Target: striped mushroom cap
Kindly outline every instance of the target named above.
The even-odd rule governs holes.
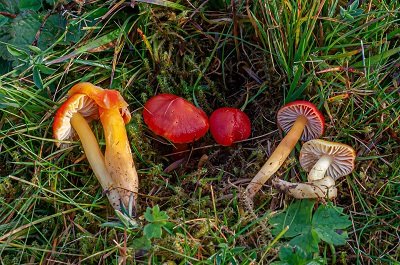
[[[308,121],[303,131],[301,138],[302,141],[306,141],[320,137],[323,134],[325,122],[322,113],[318,110],[316,106],[308,101],[299,100],[287,104],[281,108],[278,112],[277,116],[277,120],[279,127],[287,133],[291,129],[298,116],[302,115],[306,117]]]
[[[70,121],[74,113],[79,113],[89,122],[92,120],[99,118],[99,114],[98,107],[95,101],[83,94],[74,94],[64,102],[60,108],[56,112],[54,121],[53,126],[53,135],[56,140],[64,140],[72,138],[74,134],[74,130],[72,127]],[[55,144],[59,147],[60,143]]]
[[[299,160],[301,165],[308,173],[322,156],[329,156],[332,160],[330,165],[326,172],[326,176],[330,176],[335,180],[341,177],[349,174],[353,171],[354,167],[354,163],[356,155],[355,150],[351,147],[345,144],[327,141],[319,139],[315,139],[304,143],[301,149],[300,154]]]

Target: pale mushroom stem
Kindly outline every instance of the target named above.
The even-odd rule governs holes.
[[[106,168],[103,155],[98,145],[98,142],[85,118],[79,113],[74,113],[70,121],[72,126],[77,133],[81,141],[86,157],[91,165],[92,169],[104,191],[106,191],[107,196],[110,203],[114,209],[120,209],[120,196],[118,192],[113,189],[114,184],[112,179]]]
[[[124,121],[117,107],[109,109],[100,109],[100,119],[102,123],[105,135],[106,144],[105,157],[105,161],[106,167],[111,176],[120,195],[125,208],[128,208],[131,195],[136,199],[138,191],[138,177],[132,156]]]
[[[320,157],[320,158],[317,162],[312,168],[309,173],[308,177],[308,181],[312,182],[320,179],[324,178],[326,172],[330,166],[333,160],[331,156],[327,155],[324,155]]]
[[[246,189],[246,196],[251,200],[255,195],[262,187],[265,182],[279,169],[290,153],[293,149],[300,138],[307,123],[308,119],[303,115],[297,116],[297,118],[292,127],[263,166],[259,171],[254,177]]]
[[[325,198],[332,199],[337,197],[337,190],[334,185],[335,183],[332,177],[327,176],[322,179],[317,180],[311,183],[294,183],[282,180],[278,178],[273,179],[272,183],[275,188],[293,197],[298,199],[315,198]]]

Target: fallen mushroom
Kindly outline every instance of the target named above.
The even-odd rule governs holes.
[[[244,112],[236,108],[224,107],[215,110],[211,115],[209,120],[210,124],[210,131],[213,137],[217,143],[226,146],[231,146],[234,142],[246,139],[250,136],[251,132],[251,123],[249,118]]]
[[[147,101],[144,107],[143,114],[144,121],[151,131],[165,138],[173,143],[180,144],[186,144],[197,140],[207,133],[209,126],[207,115],[201,110],[188,101],[175,95],[169,94],[160,94],[153,97]]]
[[[114,97],[118,103],[118,107],[122,117],[123,117],[125,124],[129,123],[130,119],[131,119],[131,115],[128,108],[128,104],[124,100],[118,91],[114,90],[108,90],[94,85],[88,82],[81,82],[73,86],[68,92],[68,96],[71,96],[75,94],[84,94],[96,102],[97,105],[105,109],[110,107],[110,101],[109,99]]]
[[[353,148],[345,144],[327,141],[318,139],[314,139],[303,144],[300,153],[299,161],[304,170],[308,171],[308,181],[311,182],[321,179],[326,175],[330,176],[335,180],[342,176],[348,175],[353,171],[356,154]]]
[[[299,139],[306,141],[317,138],[323,134],[324,128],[324,119],[322,114],[315,105],[307,101],[298,100],[287,104],[278,111],[277,120],[279,127],[283,129],[287,134],[280,143],[263,166],[250,182],[246,189],[245,194],[250,201],[260,189],[265,182],[278,170],[291,152]]]
[[[293,197],[298,199],[315,198],[325,198],[332,199],[337,196],[337,190],[335,186],[335,182],[333,178],[329,176],[325,176],[324,178],[317,180],[313,182],[303,183],[294,183],[282,180],[278,178],[274,178],[272,181],[273,186],[277,189]]]
[[[114,187],[119,192],[123,205],[128,208],[131,195],[136,199],[138,191],[138,177],[131,151],[125,127],[125,123],[129,122],[131,116],[128,110],[128,105],[117,90],[102,89],[89,83],[81,83],[76,85],[69,91],[69,95],[73,95],[77,93],[81,93],[86,95],[95,101],[99,107],[99,113],[101,122],[104,130],[106,143],[105,157],[105,165],[114,182]]]
[[[76,131],[80,139],[86,156],[92,169],[104,191],[106,191],[107,196],[111,205],[112,205],[115,210],[120,208],[120,195],[114,188],[114,183],[107,169],[104,161],[104,157],[99,147],[96,139],[92,131],[89,126],[88,122],[99,117],[98,108],[95,102],[85,95],[81,94],[77,94],[72,96],[63,103],[56,113],[53,125],[53,135],[55,139],[61,141],[71,138]],[[55,144],[59,147],[60,143]]]

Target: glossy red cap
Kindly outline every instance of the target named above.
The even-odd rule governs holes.
[[[160,94],[153,97],[147,101],[144,107],[143,115],[144,121],[147,125],[154,133],[167,139],[174,143],[190,143],[204,136],[208,130],[209,126],[207,115],[201,110],[188,101],[182,98],[172,94]]]
[[[291,128],[298,116],[302,115],[306,117],[308,121],[305,127],[302,135],[300,140],[307,141],[318,138],[324,133],[325,122],[323,114],[321,113],[315,105],[308,101],[302,100],[298,100],[289,103],[282,107],[278,112],[277,116],[277,120],[279,127],[287,133]]]
[[[249,118],[244,112],[239,109],[227,107],[223,107],[216,110],[211,114],[210,119],[210,131],[213,137],[217,143],[226,146],[231,146],[234,142],[246,139],[250,136],[251,132],[251,123]]]

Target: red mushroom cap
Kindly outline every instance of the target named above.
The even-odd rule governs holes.
[[[196,140],[205,135],[208,130],[209,126],[207,115],[201,110],[188,101],[175,95],[169,94],[160,94],[153,97],[146,102],[143,113],[144,121],[147,125],[154,133],[167,139],[174,143],[188,143]]]
[[[298,116],[302,115],[306,117],[308,121],[305,127],[302,135],[300,140],[307,141],[312,139],[319,138],[323,134],[324,130],[325,121],[322,113],[318,110],[316,106],[310,102],[302,100],[298,100],[287,104],[281,108],[278,112],[277,117],[277,121],[280,128],[286,132],[288,132],[296,120]]]
[[[251,132],[251,123],[249,118],[244,112],[239,109],[227,107],[223,107],[216,110],[211,114],[210,119],[210,131],[213,137],[217,143],[225,146],[229,146],[233,144],[233,142],[242,140],[246,139],[250,136]]]

